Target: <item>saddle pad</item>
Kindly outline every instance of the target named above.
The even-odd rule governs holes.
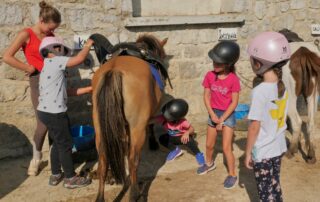
[[[153,77],[156,81],[159,87],[163,92],[164,88],[164,84],[161,78],[161,75],[160,75],[158,70],[157,69],[154,65],[155,64],[151,64],[150,62],[150,69],[152,73]]]

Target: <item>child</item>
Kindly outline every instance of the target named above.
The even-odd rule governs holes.
[[[204,102],[209,114],[206,144],[206,164],[197,170],[199,175],[204,174],[216,168],[216,166],[212,158],[217,136],[217,130],[222,130],[223,139],[223,152],[227,160],[228,174],[224,182],[224,188],[229,189],[233,188],[236,184],[237,180],[237,176],[235,170],[235,159],[232,150],[233,135],[234,129],[236,123],[235,118],[234,111],[238,103],[240,84],[239,80],[235,73],[235,64],[239,58],[240,50],[239,46],[235,42],[229,41],[220,41],[214,48],[209,51],[208,55],[213,61],[214,70],[207,73],[202,84],[204,88]]]
[[[275,32],[264,32],[255,37],[249,45],[248,50],[252,68],[255,74],[263,77],[263,82],[253,89],[251,106],[248,118],[251,122],[248,129],[248,135],[246,149],[245,166],[250,169],[254,169],[259,196],[261,201],[283,201],[280,184],[280,176],[281,156],[287,150],[285,138],[288,94],[282,81],[282,66],[286,64],[290,57],[290,48],[287,40],[282,34]]]
[[[60,25],[61,21],[61,16],[59,11],[55,8],[49,5],[45,1],[41,1],[39,4],[40,7],[39,20],[36,24],[31,27],[23,29],[17,36],[12,43],[4,53],[3,57],[3,61],[13,67],[21,70],[26,72],[29,77],[31,96],[32,104],[35,111],[38,104],[39,90],[39,75],[43,67],[43,59],[40,55],[39,51],[39,47],[42,39],[47,36],[52,36],[55,29]],[[46,127],[39,119],[36,114],[36,127],[32,143],[33,149],[33,157],[29,165],[27,174],[32,176],[37,175],[39,171],[39,166],[41,162],[42,156],[41,152],[47,131]],[[24,63],[15,56],[21,47],[22,48],[26,59],[28,63]]]
[[[73,67],[83,62],[88,54],[93,41],[89,39],[82,50],[75,57],[67,57],[70,53],[70,49],[65,46],[62,39],[55,37],[45,37],[41,43],[40,48],[40,53],[44,58],[44,66],[40,74],[39,89],[40,93],[39,100],[39,104],[37,108],[37,113],[40,120],[48,127],[49,135],[53,141],[50,154],[52,176],[51,174],[48,185],[56,186],[64,177],[64,187],[69,188],[76,188],[85,186],[90,184],[91,180],[86,178],[77,176],[75,173],[72,160],[72,139],[69,128],[69,121],[67,113],[67,97],[65,72],[66,68]],[[71,94],[79,95],[92,91],[91,87],[86,87],[71,91]],[[64,174],[60,171],[62,166]]]
[[[181,145],[183,144],[187,146],[195,156],[197,162],[201,167],[205,162],[204,158],[203,153],[201,153],[193,137],[194,129],[188,121],[184,118],[188,111],[188,104],[185,100],[181,99],[173,99],[163,106],[162,111],[162,115],[156,118],[158,122],[162,123],[162,124],[167,132],[168,133],[160,136],[159,141],[162,145],[171,150],[171,151],[168,155],[166,160],[167,162],[172,161],[183,154],[183,152],[177,145]]]

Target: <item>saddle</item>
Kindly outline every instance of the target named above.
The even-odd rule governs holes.
[[[164,80],[168,79],[170,87],[173,88],[167,71],[168,67],[162,59],[155,55],[150,51],[139,46],[139,44],[134,42],[125,42],[114,45],[112,45],[108,39],[102,35],[97,33],[90,36],[89,38],[93,40],[94,42],[93,46],[100,64],[103,64],[112,58],[116,56],[121,56],[126,55],[136,57],[144,60],[149,63],[152,73],[160,87],[164,85],[159,83],[159,76],[155,74],[157,73],[151,69],[156,68],[160,72],[162,77]]]

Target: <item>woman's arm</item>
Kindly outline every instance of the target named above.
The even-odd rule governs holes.
[[[232,114],[236,107],[237,107],[239,98],[239,92],[235,92],[233,93],[232,94],[232,101],[228,108],[227,109],[224,113],[220,118],[220,121],[221,123],[225,121],[230,115],[231,114]]]
[[[33,73],[35,70],[35,68],[33,66],[22,62],[15,57],[15,55],[18,51],[29,39],[29,33],[25,31],[21,31],[16,37],[4,53],[3,57],[3,61],[9,65],[15,68],[19,69],[28,73],[29,74]]]
[[[248,131],[246,147],[245,154],[246,154],[245,161],[245,165],[248,169],[252,169],[252,153],[251,155],[252,150],[257,138],[260,128],[260,121],[252,120],[249,126]]]
[[[75,56],[71,57],[68,61],[66,65],[68,67],[75,67],[77,65],[81,64],[86,58],[89,53],[90,49],[93,44],[93,40],[89,39],[88,40],[85,45],[84,45],[82,50]]]
[[[214,112],[211,107],[210,99],[211,93],[209,88],[205,88],[204,91],[204,95],[203,100],[204,98],[204,103],[209,114],[213,122],[218,123],[216,124],[220,123],[218,118]]]

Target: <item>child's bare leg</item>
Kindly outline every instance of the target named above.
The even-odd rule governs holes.
[[[236,176],[235,169],[235,159],[234,155],[232,151],[233,135],[234,129],[227,126],[224,126],[222,131],[223,135],[222,141],[223,147],[223,152],[226,158],[227,162],[228,171],[229,175],[234,176]]]
[[[211,164],[213,160],[212,157],[214,149],[214,147],[216,143],[217,135],[217,131],[215,127],[208,126],[207,128],[206,145],[206,161],[207,165],[209,165]]]

